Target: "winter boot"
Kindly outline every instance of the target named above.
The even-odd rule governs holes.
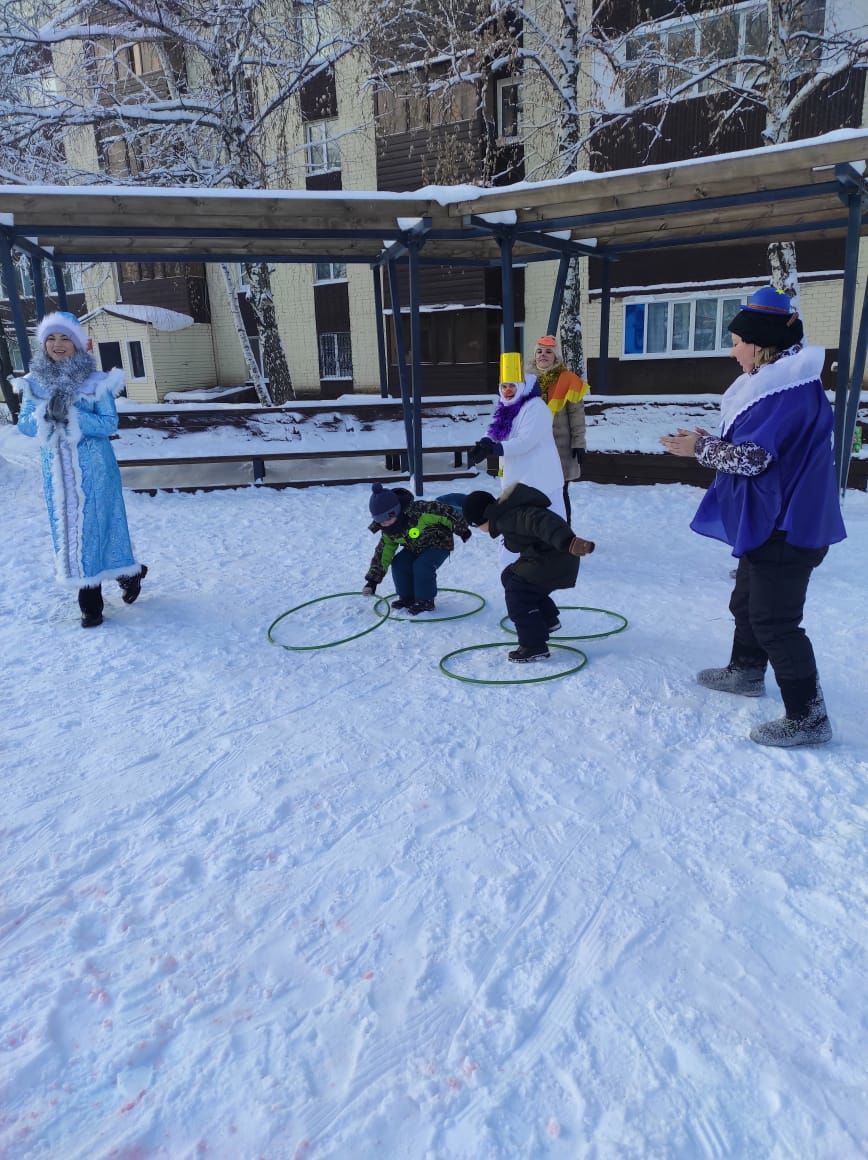
[[[413,617],[423,612],[435,611],[435,601],[432,599],[426,600],[416,601],[410,604],[407,608],[408,613]]]
[[[81,627],[86,628],[96,627],[103,623],[103,612],[104,604],[100,584],[80,589],[78,593],[78,601],[81,614]]]
[[[551,654],[546,644],[536,646],[521,646],[509,652],[508,656],[509,662],[526,663],[549,659]]]
[[[409,609],[413,602],[412,599],[406,599],[399,597],[391,602],[391,608],[395,610]]]
[[[751,697],[759,697],[765,694],[764,668],[750,667],[740,667],[732,663],[722,668],[710,668],[702,670],[697,674],[696,679],[699,684],[709,689]]]
[[[119,578],[118,583],[123,592],[122,599],[126,604],[130,604],[134,603],[140,594],[142,582],[147,574],[148,570],[147,565],[142,565],[139,573],[133,576]]]
[[[832,739],[832,731],[825,704],[823,694],[816,677],[779,681],[786,713],[784,717],[756,726],[750,731],[750,739],[759,744],[780,747],[790,747],[825,744]]]
[[[764,695],[764,676],[768,658],[763,650],[756,648],[750,648],[734,640],[729,663],[726,667],[704,669],[697,674],[696,679],[699,684],[710,689],[744,696],[757,697]]]

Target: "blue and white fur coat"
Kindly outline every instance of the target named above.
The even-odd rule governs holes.
[[[118,429],[118,416],[114,398],[124,387],[123,373],[116,370],[106,373],[94,369],[73,386],[67,424],[53,424],[44,413],[52,391],[41,383],[34,371],[12,382],[23,399],[17,425],[20,433],[40,440],[43,484],[56,562],[56,577],[61,584],[78,589],[140,572],[140,564],[135,560],[129,534],[119,470],[109,439]]]

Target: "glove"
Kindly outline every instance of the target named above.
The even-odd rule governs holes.
[[[476,443],[473,448],[468,451],[468,462],[470,466],[474,466],[490,456],[503,455],[503,448],[502,444],[494,441],[486,435]]]
[[[584,448],[577,447],[572,449],[572,456],[580,466],[583,462],[585,452]]]
[[[467,543],[471,537],[471,532],[468,530],[466,534],[460,535],[462,542]]]
[[[68,398],[61,391],[55,391],[50,397],[46,406],[45,413],[46,419],[54,423],[63,424],[67,423],[69,402]]]
[[[375,594],[376,588],[376,584],[366,583],[362,590],[362,595],[366,597],[371,597]]]
[[[580,557],[591,554],[595,549],[595,543],[574,536],[568,548],[569,554]]]

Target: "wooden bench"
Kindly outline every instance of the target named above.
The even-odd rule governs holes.
[[[328,469],[329,460],[369,459],[383,461],[391,483],[407,477],[406,431],[401,400],[347,396],[331,401],[297,401],[280,408],[204,405],[142,408],[126,407],[120,411],[117,457],[121,469],[155,469],[190,465],[251,464],[253,484],[277,487],[296,487],[369,481],[377,472],[375,468],[354,474]],[[425,477],[440,481],[478,474],[462,465],[464,452],[484,434],[494,403],[492,396],[448,396],[422,399],[423,453],[425,457],[450,455],[452,469],[434,468]],[[310,478],[280,479],[267,478],[267,465],[311,461],[320,467]],[[242,483],[150,484],[140,487],[133,483],[133,490],[201,490],[244,485]],[[215,449],[213,436],[219,431],[223,448]]]

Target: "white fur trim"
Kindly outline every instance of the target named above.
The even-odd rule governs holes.
[[[725,392],[721,400],[721,434],[724,438],[739,416],[761,399],[819,379],[826,356],[825,349],[814,346],[806,346],[794,354],[781,357],[775,362],[762,366],[754,373],[745,373],[738,377]]]
[[[54,333],[62,334],[70,338],[78,349],[83,352],[87,352],[88,342],[87,333],[75,318],[67,313],[55,312],[45,316],[39,323],[36,336],[38,344],[41,350],[48,335]]]

